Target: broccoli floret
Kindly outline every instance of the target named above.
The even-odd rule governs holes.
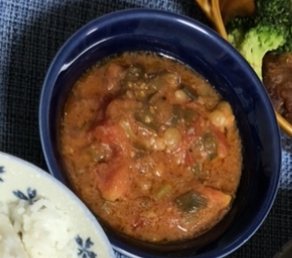
[[[239,28],[234,28],[233,30],[229,30],[228,37],[230,43],[237,49],[239,48],[242,43],[242,41],[243,41],[245,37],[245,33],[246,33],[243,29]]]
[[[291,24],[289,21],[290,15],[291,17],[292,5],[292,1],[290,0],[256,0],[256,16],[260,17],[261,18],[276,22],[281,24],[287,22]]]
[[[228,37],[230,42],[235,48],[239,48],[239,47],[243,41],[247,32],[253,25],[253,20],[248,17],[235,17],[228,25]]]
[[[281,46],[285,43],[285,38],[282,33],[268,26],[257,26],[257,27],[250,29],[245,35],[244,39],[240,45],[237,49],[245,58],[253,68],[260,79],[262,79],[262,60],[265,54],[269,51],[274,50]]]
[[[292,50],[292,25],[291,25],[289,33],[287,30],[287,34],[285,44],[284,43],[281,47],[277,48],[275,52],[278,54],[283,54],[289,52],[291,52]]]
[[[278,53],[284,53],[292,51],[292,22],[291,18],[292,12],[292,0],[256,0],[255,11],[254,16],[242,17],[236,17],[226,27],[230,43],[241,53],[254,69],[260,79],[262,80],[262,61],[264,56],[267,52],[274,51]]]

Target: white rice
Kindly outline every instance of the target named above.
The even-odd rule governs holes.
[[[69,215],[65,212],[58,209],[48,200],[44,199],[40,199],[30,206],[26,200],[19,200],[16,202],[5,204],[0,202],[0,258],[67,258],[78,257],[78,252],[75,240],[76,234]]]

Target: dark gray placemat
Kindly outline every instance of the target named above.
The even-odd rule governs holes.
[[[68,37],[79,28],[89,21],[103,14],[122,9],[131,8],[154,8],[186,15],[199,20],[207,22],[204,16],[193,0],[82,0],[0,0],[0,150],[18,156],[35,164],[47,170],[42,153],[39,137],[38,126],[38,109],[40,92],[45,75],[51,61],[58,50]],[[227,257],[234,258],[245,258],[252,257],[261,258],[272,257],[285,242],[292,238],[292,199],[291,140],[284,136],[282,138],[283,148],[283,160],[281,184],[274,206],[264,223],[253,237],[242,247]]]

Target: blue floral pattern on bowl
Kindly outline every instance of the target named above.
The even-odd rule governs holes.
[[[78,245],[79,245],[79,249],[78,256],[81,256],[83,258],[94,258],[98,256],[93,252],[89,250],[94,243],[92,242],[90,238],[87,238],[84,242],[83,239],[79,236],[78,235],[75,239]]]
[[[89,236],[84,242],[83,240],[78,234],[75,238],[75,240],[77,244],[77,255],[81,257],[82,258],[96,258],[97,256],[96,252],[90,251],[90,248],[94,245]],[[28,187],[26,191],[27,194],[24,194],[23,192],[19,190],[13,191],[13,194],[19,199],[27,201],[29,205],[33,205],[33,203],[37,201],[37,190],[30,187]]]
[[[69,217],[73,227],[68,240],[75,253],[74,257],[83,258],[111,258],[116,257],[112,248],[102,229],[94,217],[81,201],[69,190],[61,183],[44,171],[25,161],[7,154],[0,152],[0,189],[1,203],[18,203],[15,201],[21,201],[25,204],[27,201],[26,207],[36,204],[38,201],[47,199],[48,201],[56,204],[56,208],[66,212]],[[5,210],[0,209],[0,213],[6,214]],[[73,218],[68,214],[74,214]]]
[[[78,257],[85,258],[96,258],[99,256],[94,252],[89,249],[95,244],[91,241],[90,237],[87,237],[84,241],[78,234],[75,238],[75,240],[77,244],[77,253]],[[29,205],[33,205],[38,199],[37,196],[37,190],[30,187],[28,187],[25,194],[24,192],[19,190],[15,190],[12,192],[14,196],[22,200],[27,201]],[[116,250],[114,250],[115,257],[118,258],[129,258],[129,257],[123,254],[122,254]],[[3,176],[2,178],[1,175],[2,174],[6,173],[5,172],[4,166],[0,166],[0,175],[0,182],[4,182]]]
[[[29,205],[31,205],[36,201],[36,197],[37,191],[32,189],[29,187],[27,190],[27,195],[26,195],[20,191],[19,190],[15,191],[13,191],[13,194],[20,199],[28,201]]]

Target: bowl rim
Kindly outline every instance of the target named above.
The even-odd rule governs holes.
[[[42,149],[45,157],[46,163],[49,168],[50,173],[54,175],[57,179],[61,180],[58,174],[54,174],[54,160],[52,160],[51,153],[52,148],[51,144],[46,138],[47,132],[46,131],[48,120],[47,122],[48,117],[43,116],[47,108],[48,101],[47,96],[51,96],[51,90],[48,85],[53,85],[51,77],[57,76],[56,70],[54,71],[56,63],[60,62],[60,60],[69,50],[74,47],[75,41],[79,37],[87,32],[90,28],[93,29],[96,24],[101,24],[112,19],[123,16],[128,18],[149,15],[168,17],[168,19],[178,19],[186,24],[195,28],[200,28],[202,33],[207,33],[209,37],[223,45],[223,47],[229,49],[234,57],[246,63],[255,82],[262,85],[257,76],[244,59],[235,51],[233,47],[218,34],[208,26],[198,21],[186,16],[160,10],[139,8],[135,8],[133,9],[129,9],[117,11],[103,15],[85,25],[75,32],[63,45],[54,58],[49,68],[43,84],[39,107],[39,127]],[[245,230],[241,237],[233,241],[223,248],[215,251],[197,255],[196,257],[219,257],[223,257],[235,251],[249,240],[263,223],[269,212],[274,202],[276,195],[279,183],[281,163],[281,152],[280,135],[275,116],[273,118],[275,126],[274,128],[277,139],[272,139],[276,145],[274,150],[277,154],[276,161],[277,173],[274,177],[274,180],[269,188],[270,190],[270,195],[268,199],[265,199],[265,206],[254,222],[250,225],[248,230]],[[114,249],[125,254],[132,255],[129,257],[139,257],[124,251],[127,251],[119,248],[116,243],[112,242]],[[272,107],[271,103],[267,99],[267,104]]]

